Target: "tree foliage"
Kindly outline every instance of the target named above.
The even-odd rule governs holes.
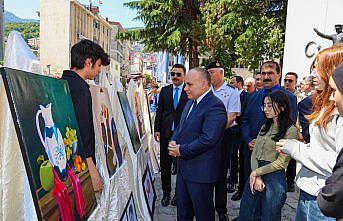
[[[143,21],[145,25],[145,28],[123,32],[118,34],[118,38],[142,42],[145,46],[145,50],[150,51],[168,51],[175,54],[189,55],[193,53],[195,47],[201,43],[200,40],[203,32],[201,23],[198,22],[197,14],[199,14],[197,1],[191,0],[142,0],[140,1],[134,1],[123,4],[133,9],[138,10],[139,14],[136,18]]]
[[[31,22],[29,23],[6,23],[5,25],[4,36],[7,37],[8,37],[9,33],[14,30],[20,32],[26,42],[27,42],[27,40],[31,38],[35,38],[39,37],[39,23],[35,23]]]
[[[175,54],[179,52],[184,55],[198,49],[201,54],[209,55],[209,59],[204,61],[203,65],[213,60],[220,60],[224,65],[226,70],[231,70],[231,68],[238,65],[248,67],[252,70],[257,69],[262,61],[268,59],[278,59],[282,60],[287,6],[287,0],[183,0],[142,0],[125,3],[128,7],[138,10],[139,15],[136,19],[142,20],[146,28],[122,33],[120,37],[126,39],[140,41],[145,45],[147,50],[152,51],[166,50]]]
[[[212,51],[212,58],[220,60],[230,66],[239,64],[243,66],[248,67],[252,70],[257,69],[262,61],[266,59],[278,59],[282,58],[283,53],[287,0],[207,0],[201,9],[205,28],[206,40],[207,45]],[[227,53],[223,54],[224,50]]]

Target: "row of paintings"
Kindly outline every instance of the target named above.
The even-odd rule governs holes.
[[[92,213],[97,206],[89,172],[87,167],[86,158],[67,82],[65,81],[8,68],[2,68],[1,72],[24,161],[37,214],[39,220],[86,220]],[[106,159],[106,165],[109,177],[113,176],[123,163],[126,150],[119,142],[117,126],[115,122],[112,107],[107,89],[96,86],[90,86],[93,106],[93,118],[96,136],[100,142]],[[136,126],[133,113],[130,107],[128,99],[124,92],[118,92],[118,96],[135,154],[139,151],[141,145],[139,131]],[[153,185],[153,176],[150,163],[143,177],[143,184],[149,211],[153,214],[156,195]],[[128,211],[122,220],[137,220],[136,212],[132,217]],[[137,100],[137,106],[141,105]],[[133,198],[131,197],[134,206]]]

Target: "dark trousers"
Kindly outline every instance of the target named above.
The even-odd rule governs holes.
[[[289,185],[294,184],[294,182],[296,175],[296,161],[293,159],[291,159],[288,166],[286,171],[287,183]]]
[[[245,186],[245,180],[246,178],[244,174],[245,168],[244,159],[243,148],[247,148],[247,147],[244,142],[241,142],[241,144],[239,148],[239,177],[238,192],[239,190],[242,194],[243,193]]]
[[[196,221],[215,221],[215,211],[213,203],[213,191],[214,185],[207,183],[198,183],[185,180],[183,176],[179,172],[177,175],[176,189],[177,193],[177,221],[193,221],[195,215]]]
[[[261,177],[265,185],[265,189],[261,192],[255,191],[254,195],[251,193],[250,186],[249,182],[247,182],[245,187],[240,205],[240,209],[239,218],[240,221],[253,221],[257,220],[270,221],[276,221],[281,220],[281,211],[287,197],[287,186],[285,174],[285,170],[280,170],[267,174],[261,176]],[[259,164],[259,167],[269,164],[270,163],[262,160]]]
[[[168,147],[171,137],[167,137],[169,138],[161,138],[160,143],[160,159],[161,173],[162,189],[164,193],[170,193],[171,191],[171,170],[173,161],[173,157],[169,155]]]
[[[221,148],[221,156],[220,179],[215,185],[215,208],[219,214],[226,214],[227,212],[227,177],[229,162],[229,155],[231,146],[235,143],[235,139],[233,135],[232,134],[232,130],[233,129],[229,128],[225,130]]]
[[[241,142],[241,131],[240,127],[236,126],[232,127],[234,128],[229,128],[229,136],[228,151],[229,149],[228,158],[228,166],[229,172],[228,183],[233,184],[237,184],[238,182],[238,165],[239,161],[238,156],[238,152]]]

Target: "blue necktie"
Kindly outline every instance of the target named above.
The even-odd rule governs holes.
[[[176,110],[178,103],[179,99],[178,98],[178,92],[179,88],[177,87],[176,86],[174,90],[175,90],[173,101],[174,109],[175,110]],[[174,131],[175,127],[174,121],[173,120],[172,127],[172,131]]]
[[[175,87],[174,91],[175,90],[173,101],[175,111],[176,110],[179,100],[179,96],[178,95],[179,93],[178,92],[179,88]]]

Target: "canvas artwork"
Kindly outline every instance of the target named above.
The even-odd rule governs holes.
[[[130,201],[128,201],[122,216],[120,220],[121,221],[137,221],[137,216],[135,204],[134,199],[132,193],[131,194],[129,200]]]
[[[149,171],[151,175],[152,180],[154,183],[155,179],[155,176],[153,170],[153,168],[150,155],[150,151],[147,151],[146,153],[147,163],[149,170]]]
[[[119,100],[123,111],[124,117],[126,122],[130,137],[134,150],[135,153],[137,153],[141,145],[139,136],[136,125],[135,124],[132,112],[129,104],[128,99],[125,93],[126,92],[117,92],[118,94]]]
[[[138,90],[135,90],[133,93],[133,103],[135,107],[135,114],[137,118],[138,124],[139,133],[141,138],[146,134],[146,131],[144,122],[143,107],[140,100],[140,95]]]
[[[153,133],[153,127],[152,123],[153,125],[151,114],[150,107],[149,98],[148,100],[148,96],[149,95],[145,94],[146,103],[149,117],[149,124],[151,133]]]
[[[10,107],[26,169],[37,214],[39,220],[86,220],[92,213],[96,206],[96,201],[88,168],[87,167],[85,155],[68,86],[66,81],[7,68],[2,68],[1,71]]]
[[[114,119],[109,96],[108,89],[104,88],[98,86],[90,85],[90,89],[92,98],[93,114],[93,119],[95,132],[97,136],[97,140],[103,148],[106,158],[106,163],[109,177],[112,177],[123,162],[123,153],[119,144],[118,135]]]
[[[147,165],[145,172],[144,172],[142,181],[144,192],[145,199],[152,219],[153,219],[153,217],[155,206],[156,198],[157,198],[150,172],[148,167]]]

